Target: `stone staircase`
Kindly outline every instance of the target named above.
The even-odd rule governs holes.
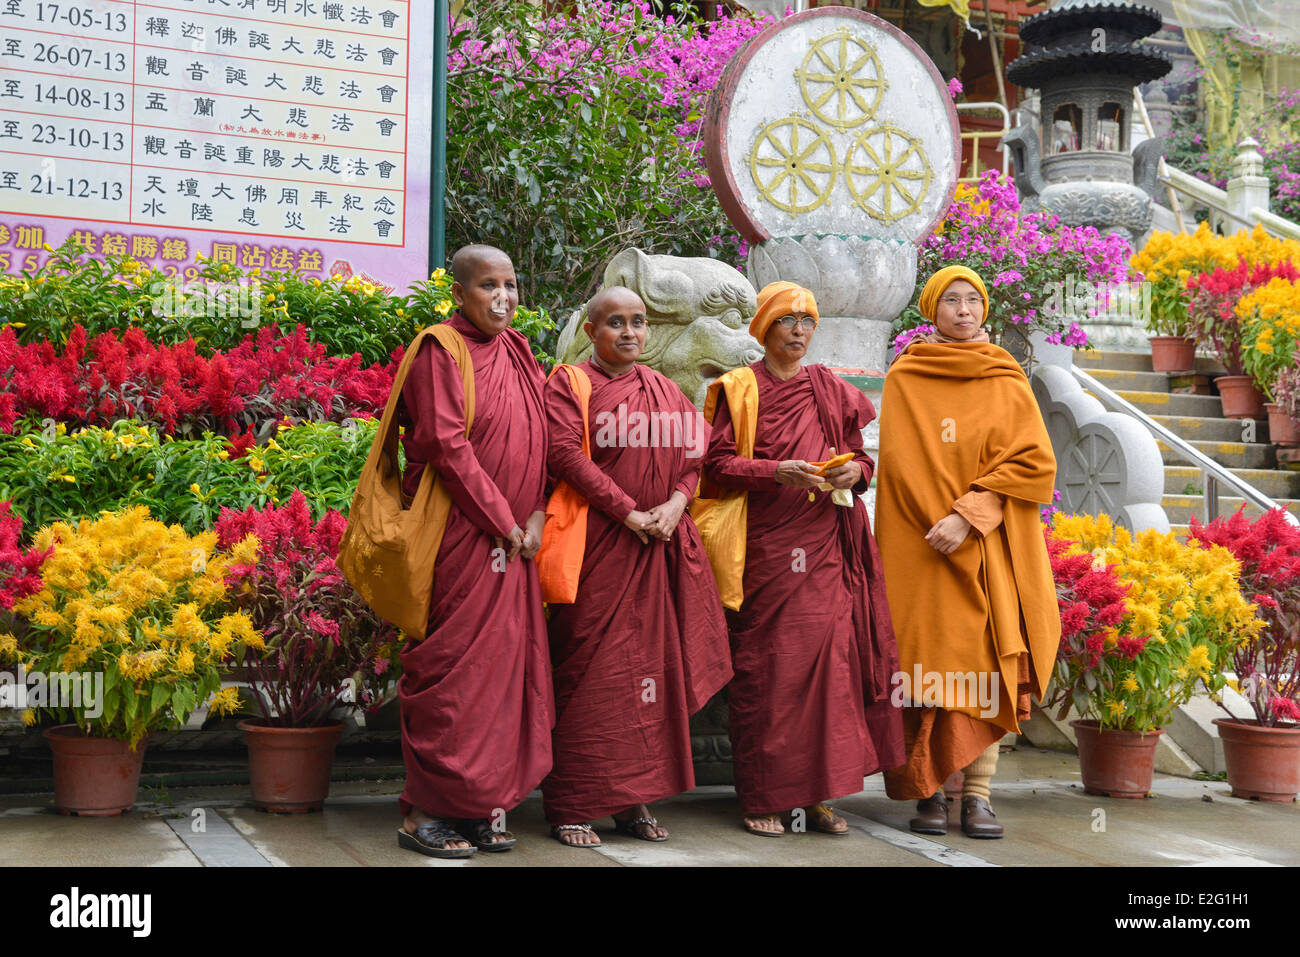
[[[1152,371],[1150,354],[1078,350],[1074,354],[1074,363],[1197,449],[1293,513],[1300,515],[1300,471],[1278,470],[1273,446],[1269,442],[1267,420],[1249,421],[1223,418],[1219,397],[1170,392],[1170,376]],[[1204,498],[1200,471],[1180,458],[1177,452],[1160,441],[1165,474],[1163,505],[1175,534],[1186,534],[1191,517],[1202,518]],[[1219,514],[1231,515],[1244,501],[1220,487]],[[1223,374],[1224,369],[1212,360],[1197,358],[1197,373],[1211,376]],[[1259,514],[1258,508],[1247,504],[1247,515]]]

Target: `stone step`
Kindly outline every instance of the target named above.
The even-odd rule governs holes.
[[[1218,396],[1207,396],[1161,392],[1154,392],[1123,390],[1117,394],[1149,415],[1189,416],[1215,418],[1221,417],[1221,402]]]
[[[1202,495],[1165,495],[1162,499],[1161,503],[1171,524],[1187,523],[1193,516],[1202,521],[1204,500]],[[1244,499],[1220,495],[1219,501],[1219,516],[1231,516],[1244,503]],[[1277,500],[1277,504],[1282,506],[1294,514],[1300,515],[1300,500],[1294,499]],[[1251,504],[1246,504],[1245,514],[1252,518],[1262,514],[1262,510]]]
[[[1210,441],[1190,441],[1190,445],[1214,461],[1231,469],[1272,469],[1276,464],[1274,449],[1271,444]],[[1162,440],[1156,440],[1165,465],[1184,465],[1188,464],[1183,458]]]
[[[1102,384],[1114,391],[1132,390],[1154,392],[1168,392],[1168,377],[1162,373],[1094,368],[1085,370]]]
[[[1300,472],[1281,470],[1251,469],[1232,469],[1233,473],[1265,495],[1273,499],[1300,498]],[[1166,465],[1164,493],[1169,494],[1200,494],[1202,490],[1202,477],[1199,469],[1189,466]],[[1188,487],[1193,487],[1195,492],[1189,492]]]
[[[1269,439],[1266,421],[1168,415],[1151,415],[1152,419],[1187,441],[1236,442],[1246,441],[1267,443]]]
[[[1085,369],[1103,369],[1144,372],[1152,372],[1151,358],[1150,353],[1141,353],[1095,350],[1075,350],[1073,354],[1074,364]],[[1196,372],[1213,376],[1225,374],[1226,370],[1216,359],[1200,355],[1196,359]]]

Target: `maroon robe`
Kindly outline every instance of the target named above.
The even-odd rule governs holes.
[[[694,788],[689,719],[732,677],[726,623],[699,533],[685,512],[669,541],[642,542],[622,523],[633,509],[647,510],[668,501],[675,490],[693,498],[708,437],[708,425],[674,382],[643,365],[613,378],[589,360],[579,366],[593,382],[589,410],[592,459],[581,450],[582,415],[566,374],[553,375],[545,390],[550,443],[548,460],[552,474],[573,486],[589,502],[585,554],[575,603],[551,605],[549,629],[557,718],[553,736],[554,768],[542,785],[546,818],[553,825],[585,822]],[[690,427],[655,436],[648,428],[650,413],[672,412]],[[648,426],[643,438],[634,430],[640,418]],[[695,440],[692,448],[683,448],[682,435]]]
[[[541,392],[545,380],[525,338],[510,328],[489,338],[457,313],[447,321],[464,336],[474,369],[476,412],[468,440],[464,435],[465,407],[462,380],[453,358],[431,337],[426,339],[402,389],[406,491],[413,494],[425,463],[434,467],[453,500],[435,568],[427,638],[404,649],[399,690],[406,783],[399,805],[405,816],[413,806],[436,818],[485,818],[518,805],[549,771],[553,702],[545,644],[545,623],[536,568],[532,559],[493,557],[494,543],[544,505],[546,429]]]
[[[807,365],[790,381],[777,380],[761,360],[753,364],[759,392],[754,458],[738,458],[727,402],[720,401],[704,466],[707,477],[721,486],[749,491],[743,606],[729,617],[735,676],[729,688],[731,737],[736,788],[743,812],[754,814],[785,811],[860,791],[865,776],[903,763],[904,755],[900,711],[889,702],[890,681],[899,664],[877,554],[862,501],[849,510],[833,504],[830,494],[782,485],[774,480],[780,460],[825,461],[832,446],[840,453],[852,451],[864,470],[853,493],[865,492],[875,465],[863,451],[861,431],[876,415],[869,399],[821,365]]]

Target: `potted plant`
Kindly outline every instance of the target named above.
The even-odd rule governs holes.
[[[191,537],[178,527],[154,521],[144,506],[73,524],[58,522],[37,532],[34,547],[47,554],[40,568],[42,588],[13,606],[22,621],[21,635],[8,644],[8,656],[27,671],[44,674],[48,690],[56,687],[50,676],[65,675],[56,683],[69,694],[51,695],[24,714],[25,723],[34,724],[40,710],[67,722],[43,732],[54,754],[55,806],[64,813],[94,816],[120,815],[134,802],[147,734],[157,729],[181,727],[194,709],[205,702],[215,713],[229,712],[238,702],[233,688],[220,689],[220,668],[243,648],[258,648],[262,641],[247,615],[226,610],[225,559],[215,553],[216,535],[210,532]]]
[[[1236,304],[1235,310],[1242,327],[1243,364],[1247,373],[1252,376],[1254,384],[1267,398],[1272,399],[1274,386],[1280,373],[1293,363],[1300,334],[1300,284],[1279,276],[1241,297]]]
[[[1173,535],[1147,530],[1135,538],[1104,516],[1058,516],[1052,529],[1050,550],[1062,608],[1062,642],[1055,667],[1054,690],[1047,704],[1060,706],[1062,719],[1072,705],[1081,717],[1071,722],[1077,738],[1084,787],[1087,792],[1125,798],[1144,798],[1150,790],[1157,740],[1175,710],[1203,686],[1214,696],[1225,686],[1224,666],[1236,646],[1262,625],[1240,595],[1236,560],[1225,549],[1182,545]],[[1116,584],[1127,588],[1118,600]],[[1116,600],[1123,601],[1122,615],[1115,608]]]
[[[1294,361],[1279,373],[1273,387],[1274,402],[1265,405],[1269,415],[1269,440],[1275,445],[1289,447],[1300,445],[1300,402],[1300,364]]]
[[[220,544],[232,557],[227,580],[235,602],[263,632],[266,647],[246,650],[243,667],[258,696],[261,716],[239,722],[249,748],[250,778],[254,806],[272,812],[297,813],[319,810],[328,794],[335,748],[345,728],[338,715],[350,708],[374,704],[396,673],[391,667],[399,642],[399,631],[378,619],[337,569],[335,561],[346,518],[332,509],[314,523],[302,491],[295,491],[285,506],[238,512],[224,508],[216,526]]]
[[[1243,591],[1252,596],[1264,627],[1233,650],[1233,663],[1240,689],[1255,713],[1253,720],[1230,717],[1214,719],[1223,742],[1229,782],[1235,796],[1272,801],[1292,801],[1300,791],[1300,527],[1291,525],[1280,508],[1251,521],[1240,510],[1229,518],[1221,517],[1206,527],[1193,519],[1188,539],[1207,548],[1223,547],[1239,559]]]
[[[1242,353],[1242,327],[1236,311],[1237,301],[1276,278],[1291,280],[1300,279],[1300,273],[1289,260],[1278,263],[1264,262],[1252,264],[1243,258],[1232,269],[1221,267],[1188,278],[1186,287],[1189,328],[1197,343],[1210,349],[1224,366],[1226,373],[1216,379],[1227,417],[1241,417],[1239,413],[1254,412],[1257,401],[1253,392],[1253,380],[1247,375]],[[1247,405],[1237,405],[1238,399]]]
[[[1219,269],[1233,269],[1243,260],[1250,263],[1281,263],[1292,259],[1300,246],[1271,236],[1260,227],[1250,232],[1242,230],[1231,236],[1220,236],[1212,232],[1205,222],[1193,233],[1154,232],[1142,249],[1130,260],[1130,267],[1137,276],[1150,284],[1152,307],[1147,319],[1147,327],[1153,334],[1153,367],[1155,371],[1178,372],[1194,369],[1194,351],[1190,355],[1184,342],[1182,356],[1173,362],[1181,368],[1162,368],[1156,355],[1157,339],[1164,337],[1187,340],[1196,335],[1191,316],[1188,283],[1192,277]],[[1230,401],[1237,383],[1230,380],[1226,385]]]

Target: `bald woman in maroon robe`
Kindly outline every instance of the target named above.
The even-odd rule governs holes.
[[[540,587],[532,558],[540,546],[545,504],[546,424],[542,401],[543,374],[524,336],[509,328],[518,302],[516,276],[509,256],[490,246],[468,246],[454,256],[452,293],[459,310],[446,321],[464,337],[473,364],[476,408],[468,439],[463,381],[454,359],[433,337],[427,337],[403,387],[406,466],[402,484],[413,495],[424,467],[435,468],[452,501],[435,568],[427,637],[404,648],[399,690],[406,783],[399,803],[404,819],[398,844],[429,856],[448,857],[511,849],[516,841],[504,827],[504,815],[541,782],[551,766],[550,734],[553,706]]]
[[[749,330],[765,348],[765,358],[749,366],[757,383],[757,415],[752,458],[740,458],[729,404],[719,396],[705,468],[706,477],[719,486],[748,492],[747,530],[743,577],[743,603],[738,612],[728,612],[735,676],[728,690],[735,783],[747,831],[764,836],[783,835],[782,813],[805,809],[805,827],[831,834],[847,834],[848,824],[824,802],[861,791],[866,776],[899,765],[904,757],[900,712],[889,703],[890,682],[898,661],[875,545],[859,494],[867,489],[874,463],[864,452],[861,431],[875,416],[868,398],[823,366],[802,364],[819,317],[811,292],[789,283],[772,283],[759,293],[759,308]],[[854,458],[820,477],[810,463],[830,460],[836,450]],[[853,492],[852,508],[835,504],[822,484]]]
[[[695,492],[709,428],[675,382],[638,362],[648,330],[643,302],[630,290],[612,286],[589,303],[586,330],[594,345],[594,357],[578,366],[592,382],[589,404],[590,460],[582,450],[583,413],[565,372],[554,374],[544,390],[550,437],[549,466],[555,479],[567,481],[588,503],[585,550],[575,603],[550,605],[549,632],[557,717],[553,737],[554,768],[542,785],[546,817],[558,839],[571,846],[593,847],[601,843],[588,822],[612,814],[618,831],[649,841],[666,841],[669,831],[650,814],[648,804],[695,787],[688,718],[732,677],[725,619],[699,535],[685,509]]]

